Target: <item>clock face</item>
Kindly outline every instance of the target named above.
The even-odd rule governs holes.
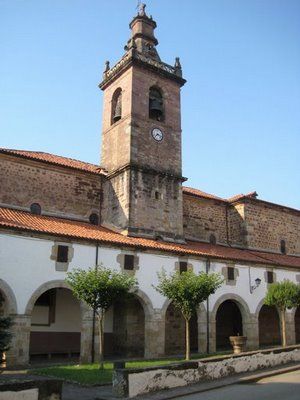
[[[156,142],[161,142],[163,139],[164,134],[163,133],[159,128],[154,128],[153,130],[152,128],[151,134],[154,140],[158,141]]]

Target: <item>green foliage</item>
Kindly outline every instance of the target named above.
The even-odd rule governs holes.
[[[10,317],[0,317],[0,362],[2,353],[8,350],[11,340],[12,335],[11,334],[9,330],[10,329],[12,325],[12,321]],[[3,299],[0,293],[0,306],[2,305]]]
[[[171,300],[176,308],[180,310],[186,320],[189,320],[196,311],[197,307],[219,288],[223,281],[220,275],[215,273],[207,274],[202,272],[196,275],[193,271],[188,271],[180,273],[178,271],[168,276],[164,270],[160,273],[158,273],[159,285],[155,289],[164,296]]]
[[[288,280],[284,280],[283,282],[274,283],[270,285],[267,294],[265,298],[265,304],[269,306],[275,306],[282,310],[290,309],[296,307],[300,305],[300,286]]]
[[[68,272],[66,281],[70,286],[74,294],[78,299],[83,301],[98,312],[107,310],[116,300],[124,296],[138,284],[135,278],[127,274],[121,273],[101,266],[97,269],[91,267],[87,270],[76,269],[72,272]]]

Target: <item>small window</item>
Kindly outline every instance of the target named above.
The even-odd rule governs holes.
[[[179,264],[179,270],[180,274],[184,272],[187,272],[187,262],[185,262],[181,261]]]
[[[94,225],[98,225],[99,223],[99,218],[97,214],[96,213],[92,213],[89,218],[90,223]]]
[[[158,200],[161,198],[160,192],[159,191],[155,191],[155,199]]]
[[[32,205],[31,203],[30,209],[31,213],[36,215],[40,215],[41,213],[41,206],[37,203],[33,203]]]
[[[111,126],[122,118],[122,90],[123,89],[119,88],[114,92],[112,99],[111,118]]]
[[[68,250],[69,250],[68,246],[60,245],[58,245],[57,252],[57,262],[64,262],[64,263],[68,262]]]
[[[155,87],[151,87],[149,91],[149,118],[153,119],[157,121],[162,121],[164,120],[164,116],[163,101],[162,95],[159,89]]]
[[[282,254],[286,254],[286,244],[285,240],[281,240],[280,245],[280,250]]]
[[[127,270],[134,270],[134,255],[128,255],[126,254],[124,258],[124,269]]]
[[[216,245],[216,236],[213,234],[211,234],[209,238],[210,245],[211,244]]]
[[[235,270],[234,272],[235,268],[233,267],[228,267],[227,270],[228,280],[230,281],[234,281],[235,279],[235,272],[234,274]]]
[[[270,284],[274,283],[274,275],[272,271],[267,271],[267,283]]]

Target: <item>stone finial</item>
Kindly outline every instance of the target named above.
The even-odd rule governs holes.
[[[110,62],[109,61],[105,61],[105,66],[104,73],[108,72],[110,68]]]
[[[145,10],[146,6],[146,4],[142,3],[140,3],[138,7],[138,15],[141,16],[145,16],[146,14]]]
[[[182,69],[180,61],[180,59],[181,58],[177,57],[175,59],[174,70],[175,68],[175,74],[179,76],[182,76]]]

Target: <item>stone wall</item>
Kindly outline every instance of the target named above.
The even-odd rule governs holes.
[[[58,216],[82,219],[89,219],[90,214],[95,213],[99,214],[101,189],[101,178],[100,176],[51,165],[26,159],[2,155],[0,161],[0,179],[1,183],[0,202],[0,206],[15,206],[29,210],[32,203],[39,203],[42,209],[42,213],[49,213]]]
[[[285,240],[286,244],[286,250],[287,254],[295,254],[300,255],[300,212],[291,210],[282,206],[274,205],[258,201],[250,201],[245,204],[245,219],[247,234],[247,244],[249,248],[256,248],[276,252],[280,252],[280,244],[281,240]]]
[[[259,352],[245,353],[240,356],[230,356],[224,357],[177,364],[156,368],[148,368],[132,370],[126,370],[122,369],[114,371],[113,382],[113,390],[116,395],[120,397],[133,397],[160,390],[168,389],[205,381],[221,379],[231,375],[254,371],[300,361],[300,350],[298,345],[298,348],[292,347],[284,350],[280,349],[277,351],[263,351]]]
[[[8,375],[8,376],[0,378],[0,399],[7,400],[60,400],[62,397],[62,381],[57,379],[52,379],[40,377],[35,377],[35,379],[25,377],[21,375]]]

